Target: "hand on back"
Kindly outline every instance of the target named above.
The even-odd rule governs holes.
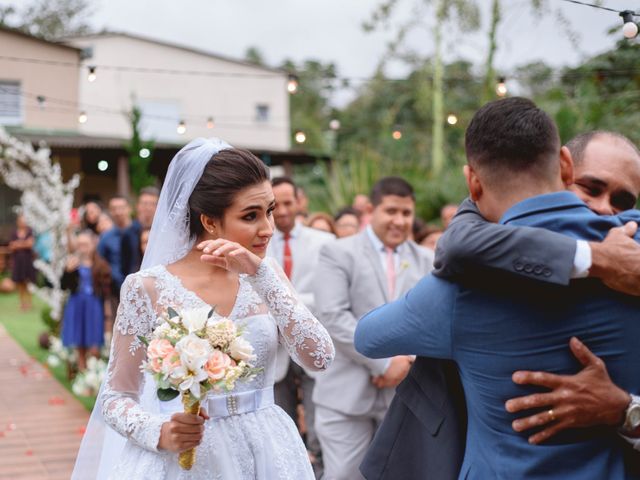
[[[401,355],[392,358],[388,368],[383,375],[373,377],[372,381],[377,388],[388,388],[397,386],[407,375],[413,361],[412,357]]]
[[[596,242],[590,242],[592,253],[592,266],[590,270],[590,275],[601,279],[609,288],[631,295],[640,296],[640,245],[633,239],[638,227],[635,222],[629,222],[624,226],[611,229],[604,241],[600,243]]]

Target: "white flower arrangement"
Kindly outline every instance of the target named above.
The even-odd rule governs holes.
[[[252,367],[256,359],[252,345],[242,337],[242,331],[228,318],[212,318],[213,310],[207,307],[199,309],[186,310],[180,313],[170,308],[167,313],[158,319],[160,325],[154,330],[150,339],[139,337],[141,341],[147,345],[147,359],[140,368],[150,373],[156,381],[159,400],[170,400],[181,394],[189,394],[194,401],[200,401],[209,390],[220,391],[232,391],[237,381],[242,378],[250,378],[258,371]]]
[[[35,268],[42,272],[52,287],[33,288],[35,292],[52,308],[51,317],[56,320],[60,320],[65,299],[64,291],[60,287],[60,280],[65,268],[67,253],[67,227],[70,221],[70,213],[73,202],[73,193],[79,184],[79,175],[74,175],[67,183],[63,181],[60,165],[51,161],[50,150],[43,145],[38,150],[34,150],[31,144],[22,142],[8,134],[4,128],[0,127],[0,178],[10,187],[21,191],[21,209],[27,224],[37,233],[51,231],[52,237],[51,257],[49,263],[39,259],[34,262]]]
[[[89,357],[87,360],[87,369],[76,376],[72,383],[72,390],[76,395],[85,397],[96,396],[104,379],[105,374],[107,367],[107,362],[103,359],[99,359],[95,357]]]

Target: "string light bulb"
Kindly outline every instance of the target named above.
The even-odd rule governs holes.
[[[180,120],[179,122],[176,130],[179,135],[181,135],[185,134],[187,129],[184,120]]]
[[[623,29],[622,29],[624,37],[628,39],[632,39],[637,36],[639,31],[638,26],[634,21],[634,12],[626,10],[619,13],[622,18],[623,22]]]
[[[340,121],[337,119],[332,119],[329,123],[329,127],[331,130],[336,131],[340,129],[341,125]]]
[[[95,66],[89,66],[88,69],[88,74],[87,79],[89,82],[93,82],[97,79],[96,68]]]
[[[290,94],[294,94],[297,93],[299,87],[299,83],[298,78],[297,76],[293,74],[289,74],[287,84],[287,90]]]
[[[214,127],[215,126],[213,117],[208,117],[206,125],[207,130],[208,129],[213,129]]]
[[[393,130],[392,134],[392,138],[395,140],[399,140],[402,138],[402,134],[401,130],[397,127]]]
[[[294,136],[295,140],[298,144],[302,144],[306,142],[306,135],[303,131],[299,130],[297,131],[296,131]]]
[[[498,82],[496,86],[496,94],[500,97],[505,97],[508,91],[507,89],[505,77],[499,77]]]
[[[42,95],[39,95],[35,98],[37,98],[38,105],[40,109],[44,109],[45,107],[46,98]]]
[[[148,148],[142,148],[141,150],[140,148],[139,154],[140,158],[141,158],[145,159],[149,157],[151,152],[150,151]]]
[[[449,114],[447,118],[447,123],[450,125],[456,125],[458,121],[458,117],[454,114]]]
[[[88,118],[88,117],[85,111],[81,111],[78,117],[78,121],[80,124],[84,124],[87,122]]]

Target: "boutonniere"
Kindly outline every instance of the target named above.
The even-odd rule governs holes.
[[[409,268],[410,265],[408,261],[404,260],[400,263],[400,270],[401,272]]]

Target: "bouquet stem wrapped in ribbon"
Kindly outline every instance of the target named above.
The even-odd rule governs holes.
[[[182,401],[185,413],[195,414],[195,415],[199,414],[200,408],[200,401],[192,399],[191,395],[187,392],[182,395]],[[179,454],[179,464],[182,469],[186,470],[190,470],[195,463],[195,449],[193,448],[188,450],[184,451]]]
[[[213,318],[214,309],[208,307],[200,309],[186,310],[179,313],[171,307],[159,320],[159,324],[153,332],[151,339],[138,337],[147,347],[147,359],[142,366],[143,370],[150,373],[156,381],[158,398],[163,401],[169,401],[181,395],[185,413],[199,414],[201,402],[209,391],[221,392],[234,390],[236,381],[242,379],[249,380],[260,370],[253,367],[255,358],[253,346],[242,337],[242,331],[230,319],[218,316]],[[180,453],[179,464],[184,469],[189,471],[195,462],[195,448]]]

